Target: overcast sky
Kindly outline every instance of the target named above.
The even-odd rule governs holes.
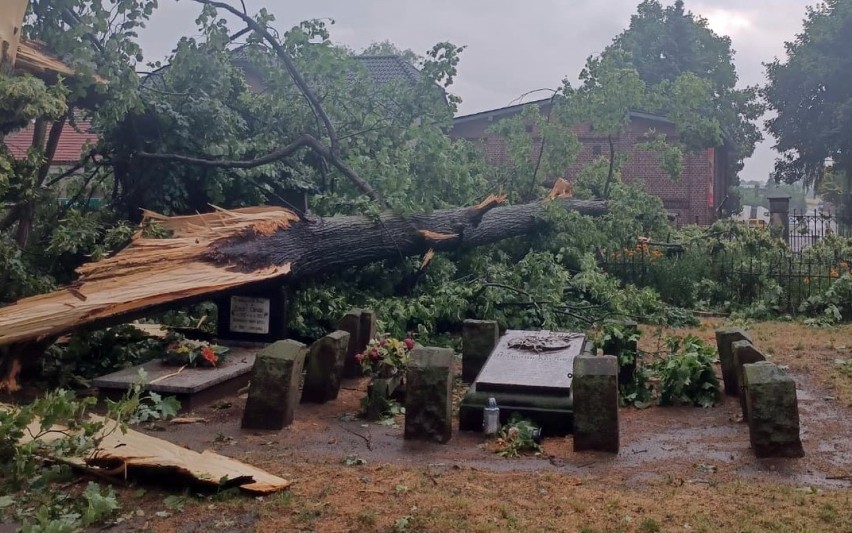
[[[600,52],[622,30],[626,28],[639,0],[309,0],[302,1],[244,0],[250,14],[264,6],[277,17],[276,26],[281,32],[303,20],[315,18],[333,19],[336,23],[330,27],[333,41],[360,51],[372,42],[387,40],[421,54],[437,42],[447,41],[466,46],[452,91],[463,99],[459,112],[466,114],[508,105],[528,91],[541,88],[557,88],[565,77],[574,83],[588,56]],[[765,79],[762,63],[784,54],[783,43],[792,39],[800,30],[806,7],[816,0],[686,0],[686,9],[705,17],[715,32],[731,36],[740,83],[744,85],[759,84]],[[196,34],[195,19],[201,7],[190,0],[159,0],[160,7],[140,37],[147,60],[163,59],[181,36]],[[775,153],[772,149],[773,140],[770,136],[747,163],[740,179],[764,181],[772,169]],[[527,98],[533,99],[546,96],[540,93]]]

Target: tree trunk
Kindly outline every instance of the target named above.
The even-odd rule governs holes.
[[[220,264],[237,265],[245,272],[272,266],[290,265],[289,279],[297,279],[391,258],[423,254],[431,248],[437,251],[467,249],[542,230],[548,225],[545,201],[496,208],[497,201],[487,201],[475,207],[440,210],[431,213],[407,216],[384,215],[378,221],[362,216],[341,216],[296,223],[272,234],[248,238],[242,235],[213,246],[207,257]],[[554,200],[567,209],[597,217],[607,212],[604,202],[558,198]]]
[[[492,197],[477,206],[444,210],[408,216],[384,215],[379,219],[357,216],[306,219],[280,208],[251,208],[183,217],[148,216],[163,228],[174,232],[173,237],[162,239],[145,238],[138,234],[129,246],[112,257],[80,267],[80,278],[71,286],[53,293],[27,298],[0,309],[0,346],[60,336],[81,328],[101,327],[150,313],[153,309],[206,299],[250,284],[263,283],[286,284],[293,280],[391,258],[423,254],[428,251],[467,249],[518,236],[548,230],[547,201],[500,207],[501,198]],[[552,202],[587,215],[597,216],[606,213],[605,202],[555,198]]]

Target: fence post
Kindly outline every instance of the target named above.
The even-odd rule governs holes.
[[[779,192],[774,192],[766,196],[769,203],[770,223],[770,227],[781,227],[784,241],[789,243],[789,205],[791,196],[787,194]]]

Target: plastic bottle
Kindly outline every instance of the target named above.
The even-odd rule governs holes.
[[[487,405],[484,407],[483,414],[483,430],[486,435],[494,435],[499,431],[500,425],[500,411],[495,398],[492,397],[488,399]]]

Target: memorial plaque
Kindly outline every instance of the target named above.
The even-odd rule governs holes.
[[[537,332],[510,330],[501,338],[476,380],[476,389],[481,392],[519,392],[549,394],[566,394],[571,387],[574,358],[582,353],[585,341],[585,335],[576,333],[567,333],[544,331]]]
[[[268,334],[270,321],[270,299],[266,298],[257,298],[241,296],[232,296],[230,303],[230,331],[235,332],[259,334]]]

